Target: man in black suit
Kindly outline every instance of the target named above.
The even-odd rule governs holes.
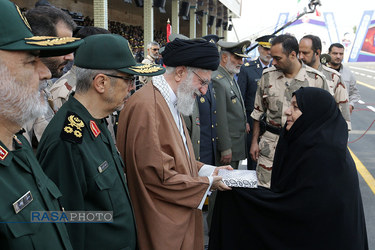
[[[252,133],[253,127],[253,121],[250,115],[254,108],[254,104],[255,96],[257,88],[257,83],[262,75],[263,69],[271,66],[271,60],[272,58],[270,54],[271,40],[276,36],[272,35],[267,35],[255,39],[259,46],[258,47],[259,57],[255,60],[245,63],[241,68],[238,79],[238,83],[242,94],[246,110],[247,118],[246,130],[247,132],[247,150],[246,148],[247,156],[247,170],[255,170],[256,166],[256,162],[251,159],[249,152],[251,144]]]

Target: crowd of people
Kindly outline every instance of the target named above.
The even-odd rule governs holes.
[[[139,64],[129,46],[129,41],[143,46],[142,35],[136,27],[111,22],[109,30],[84,25],[73,37],[77,25],[67,13],[52,6],[39,6],[23,13],[10,0],[0,0],[0,69],[0,166],[0,187],[3,191],[0,207],[0,247],[7,249],[205,249],[202,209],[208,197],[210,240],[207,249],[368,249],[366,227],[356,168],[347,148],[350,115],[359,96],[352,73],[342,64],[344,50],[342,44],[331,44],[329,51],[332,60],[325,66],[320,63],[321,45],[319,37],[308,35],[298,41],[293,35],[265,36],[257,39],[260,56],[257,60],[244,64],[245,52],[251,41],[226,42],[214,35],[191,39],[175,34],[160,52],[161,43],[153,42],[147,45],[147,57]],[[64,220],[45,223],[31,223],[33,211],[64,214],[78,211],[85,213],[111,212],[111,222],[73,221],[65,215]],[[257,172],[258,188],[250,189],[227,186],[218,171],[238,171],[239,162],[246,158],[249,163],[248,168]],[[142,78],[142,87],[136,89],[136,75]],[[161,54],[164,66],[158,64]]]

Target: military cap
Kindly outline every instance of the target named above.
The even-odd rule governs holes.
[[[322,64],[326,64],[330,62],[331,60],[331,56],[328,54],[321,54],[320,59],[320,61]]]
[[[211,34],[201,37],[209,42],[216,44],[219,40],[224,38],[225,37],[220,37],[216,35]]]
[[[259,45],[265,48],[271,48],[271,43],[272,39],[273,39],[277,36],[273,35],[266,35],[261,37],[260,37],[255,40]]]
[[[246,53],[246,51],[247,47],[251,45],[250,41],[246,40],[245,41],[239,42],[238,43],[232,42],[230,42],[220,41],[216,44],[220,46],[223,51],[227,51],[240,57],[250,57],[244,53]]]
[[[154,76],[162,74],[165,72],[165,68],[155,64],[144,64],[136,63],[129,42],[122,36],[114,34],[98,34],[84,38],[84,42],[77,50],[75,54],[75,65],[82,68],[91,69],[100,69],[117,70],[129,74],[147,76]]]
[[[74,51],[82,42],[79,38],[65,37],[33,36],[31,28],[26,18],[22,13],[18,6],[7,0],[0,0],[0,50],[17,51],[25,51],[40,50],[40,56],[55,56],[68,54]]]

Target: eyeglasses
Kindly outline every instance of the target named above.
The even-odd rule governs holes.
[[[155,51],[159,51],[159,48],[154,48],[151,50]]]
[[[210,81],[206,79],[202,79],[195,71],[192,71],[199,79],[201,82],[201,86],[203,87],[209,84],[210,82]]]
[[[135,83],[135,79],[137,78],[133,77],[127,77],[115,75],[107,74],[103,74],[110,77],[112,77],[122,79],[126,82],[130,82],[131,85],[134,85]]]

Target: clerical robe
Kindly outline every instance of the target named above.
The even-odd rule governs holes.
[[[183,127],[189,152],[186,151],[183,141],[167,103],[157,88],[152,84],[148,84],[134,94],[129,100],[120,115],[117,136],[117,146],[125,162],[128,185],[136,219],[139,246],[141,250],[146,249],[184,249],[188,250],[203,249],[203,231],[202,212],[197,208],[204,197],[209,186],[209,179],[205,177],[198,177],[198,171],[204,164],[195,160],[194,151],[184,122]]]

